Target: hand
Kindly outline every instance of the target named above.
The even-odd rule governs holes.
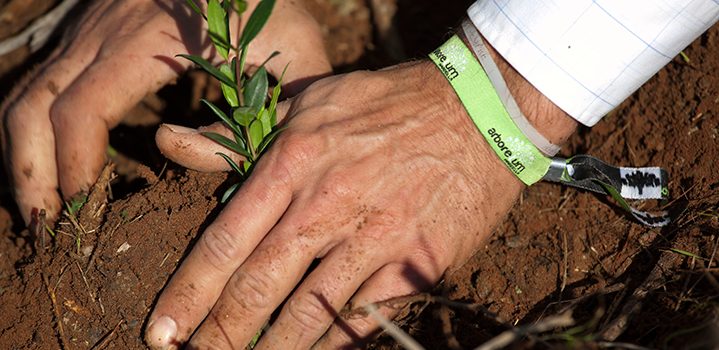
[[[162,293],[150,318],[145,339],[154,347],[178,346],[188,341],[192,349],[222,349],[243,348],[285,300],[283,308],[258,345],[259,349],[330,348],[361,344],[370,338],[378,325],[370,318],[344,319],[336,317],[347,303],[356,307],[422,290],[434,284],[445,271],[458,267],[474,253],[514,202],[523,186],[496,157],[464,111],[446,80],[430,62],[424,61],[398,66],[377,72],[362,72],[322,79],[282,106],[286,113],[286,128],[230,203],[203,234]],[[198,157],[224,162],[209,149],[194,147],[208,142],[191,129],[168,126],[161,128],[156,139],[166,155],[193,168]],[[382,308],[382,313],[391,318],[396,310]],[[322,259],[314,269],[309,268],[316,258]]]
[[[25,222],[29,222],[32,208],[45,208],[52,217],[61,209],[61,201],[58,186],[65,198],[87,190],[96,179],[104,163],[108,139],[108,129],[117,125],[126,111],[136,104],[147,94],[155,91],[175,78],[189,67],[189,62],[174,56],[183,53],[199,54],[211,59],[214,55],[202,28],[204,22],[181,0],[135,0],[119,1],[103,0],[95,2],[73,28],[67,32],[57,50],[41,65],[17,86],[0,108],[4,157],[17,203]],[[323,45],[319,26],[302,7],[294,1],[279,0],[267,25],[248,51],[248,67],[257,66],[276,49],[282,53],[268,64],[268,71],[278,76],[289,61],[293,68],[287,72],[285,92],[296,93],[319,77],[327,75],[331,70]]]

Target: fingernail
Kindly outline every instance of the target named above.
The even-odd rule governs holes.
[[[171,132],[181,134],[196,134],[198,131],[195,129],[177,125],[171,124],[162,124],[162,127],[166,127],[166,128],[170,129]]]
[[[175,342],[175,338],[177,334],[177,326],[174,320],[167,316],[162,316],[150,324],[146,333],[146,340],[151,347],[155,349],[166,349]]]

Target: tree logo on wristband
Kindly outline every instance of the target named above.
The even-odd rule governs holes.
[[[446,78],[450,81],[456,79],[459,75],[465,71],[469,61],[469,59],[461,47],[453,45],[447,45],[436,49],[433,53],[439,61],[439,66]]]

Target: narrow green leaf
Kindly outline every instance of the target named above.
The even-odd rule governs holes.
[[[241,131],[223,111],[218,107],[212,103],[205,99],[201,99],[202,104],[203,103],[211,109],[215,115],[219,117],[225,124],[229,128],[235,133],[241,133]]]
[[[236,143],[228,138],[222,135],[216,133],[210,132],[202,132],[201,134],[206,137],[207,137],[230,150],[251,159],[251,155],[247,151],[242,148]]]
[[[232,85],[234,83],[229,78],[229,77],[224,74],[218,69],[209,62],[203,58],[196,55],[180,54],[176,56],[178,56],[187,59],[196,64],[211,75],[222,82],[228,85]]]
[[[241,183],[240,184],[239,182],[234,184],[226,191],[225,192],[221,198],[220,202],[224,204],[225,203],[229,200],[229,199],[236,191],[239,187]]]
[[[258,148],[258,154],[262,154],[265,150],[274,140],[279,134],[281,132],[285,130],[285,128],[280,128],[275,130],[266,136],[264,138],[260,144]]]
[[[71,198],[69,202],[65,202],[66,208],[66,209],[70,215],[75,216],[86,203],[88,198],[88,196],[84,194],[77,194],[77,195]]]
[[[236,84],[230,85],[225,84],[221,82],[221,89],[226,100],[230,106],[234,108],[239,106],[239,97],[237,91]],[[232,68],[228,64],[224,64],[219,67],[219,69],[221,72],[229,77],[234,81],[235,77]]]
[[[262,123],[258,120],[254,120],[250,125],[249,130],[249,134],[251,143],[251,147],[255,150],[254,154],[258,154],[257,150],[258,150],[261,143],[263,139],[263,130]]]
[[[245,171],[245,173],[247,173],[249,172],[251,167],[252,167],[252,162],[248,161],[244,162],[243,163],[243,168]]]
[[[279,51],[274,51],[269,57],[265,59],[259,67],[260,68],[265,67],[268,62],[275,57],[281,54],[280,53]]]
[[[257,119],[260,121],[263,129],[263,138],[270,133],[271,133],[273,125],[271,123],[271,116],[269,112],[265,109],[262,109],[259,114]]]
[[[218,0],[209,0],[207,11],[207,20],[209,29],[210,37],[218,53],[227,61],[230,46],[228,22],[227,12],[225,10]]]
[[[257,110],[252,107],[239,107],[233,111],[233,118],[236,123],[244,127],[248,127],[255,118],[257,114]]]
[[[232,169],[238,173],[239,175],[244,176],[244,170],[243,172],[234,160],[233,160],[228,156],[222,153],[218,152],[214,153],[220,156],[230,165]]]
[[[699,260],[708,260],[705,258],[703,258],[693,253],[683,250],[675,248],[670,248],[669,250],[673,252]]]
[[[253,107],[258,110],[263,107],[266,99],[268,88],[268,80],[266,68],[259,68],[247,83],[244,90],[245,106]]]
[[[249,44],[257,35],[264,26],[269,18],[275,3],[275,0],[261,0],[251,15],[243,31],[238,46],[245,49]]]
[[[240,147],[246,151],[247,151],[247,147],[246,145],[247,143],[245,139],[244,134],[240,132],[241,133],[233,133],[236,142]]]
[[[208,35],[213,43],[214,44],[221,45],[222,48],[230,49],[234,49],[234,48],[230,43],[225,41],[222,37],[214,33],[208,31]],[[225,60],[227,59],[226,57]]]
[[[285,67],[276,85],[273,89],[272,96],[269,107],[271,126],[272,128],[277,124],[276,115],[276,107],[278,103],[279,98],[281,94],[281,87],[283,79],[289,65],[289,62]]]
[[[194,1],[195,0],[186,0],[186,2],[193,11],[194,12],[202,16],[202,17],[206,19],[206,17],[198,6]]]

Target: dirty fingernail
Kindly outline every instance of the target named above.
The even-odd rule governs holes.
[[[151,347],[155,349],[167,349],[174,343],[177,332],[177,326],[174,320],[167,316],[162,316],[150,324],[146,334],[146,340]]]
[[[162,127],[164,127],[168,128],[171,132],[181,134],[196,134],[198,130],[191,128],[189,128],[182,126],[171,124],[162,124]]]

